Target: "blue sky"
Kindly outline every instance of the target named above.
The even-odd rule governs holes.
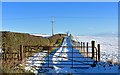
[[[21,32],[34,33],[40,33],[47,34],[51,34],[51,24],[52,16],[56,17],[55,18],[54,32],[56,33],[60,32],[64,32],[64,33],[68,31],[74,35],[88,35],[97,34],[112,33],[116,33],[118,29],[118,4],[114,2],[45,2],[47,3],[43,2],[3,2],[2,7],[2,16],[3,20],[2,29],[5,30]]]

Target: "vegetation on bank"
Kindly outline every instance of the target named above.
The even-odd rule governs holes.
[[[1,34],[2,32],[2,40],[0,40],[1,44],[0,49],[1,47],[3,51],[9,53],[19,53],[20,51],[20,45],[28,45],[37,46],[35,45],[44,46],[59,46],[61,43],[63,39],[63,37],[67,34],[56,34],[52,36],[47,38],[45,37],[31,35],[27,33],[19,33],[13,32],[4,31],[0,32]],[[2,69],[1,67],[3,73],[17,73],[15,72],[20,73],[26,73],[26,71],[18,69],[11,69],[16,67],[12,67],[13,62],[11,61],[9,61],[9,65],[6,63],[2,64],[4,63],[0,64],[2,65]],[[53,52],[53,49],[49,49],[52,50]],[[9,57],[12,55],[7,56]]]
[[[4,31],[3,33],[2,31],[2,48],[1,46],[2,49],[7,51],[8,52],[18,52],[20,48],[20,45],[32,45],[47,46],[52,46],[56,44],[56,43],[60,43],[58,42],[66,35],[64,34],[57,34],[52,36],[48,38],[43,37],[39,36],[36,36],[25,33],[21,33],[11,32]]]

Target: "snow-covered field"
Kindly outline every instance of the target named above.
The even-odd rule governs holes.
[[[35,57],[31,57],[27,58],[26,65],[25,69],[28,70],[29,70],[35,73],[69,73],[73,74],[80,73],[118,73],[118,65],[111,64],[107,62],[99,62],[95,65],[97,66],[85,65],[88,64],[93,64],[94,60],[90,58],[79,58],[84,56],[80,54],[78,50],[67,47],[69,48],[66,48],[61,47],[57,49],[48,56],[51,58],[45,57],[47,54],[43,52],[36,53],[34,56]],[[72,46],[70,40],[70,38],[69,37],[65,37],[64,42],[63,40],[62,46]],[[71,66],[72,62],[73,60],[74,62],[74,64],[79,64],[77,65],[73,65],[75,67],[80,67],[78,68],[72,68],[72,64]],[[78,52],[76,53],[74,53],[73,57],[75,58],[73,58],[71,58],[72,55],[73,54],[68,52],[72,52],[73,49],[73,52]],[[47,67],[45,66],[50,66],[53,68],[40,68],[43,67]],[[85,61],[87,60],[91,62],[84,62]],[[87,68],[80,68],[82,67],[89,67]],[[41,60],[43,61],[38,61]],[[49,64],[48,62],[49,59]],[[76,58],[74,57],[78,57]],[[82,60],[83,62],[81,62]],[[58,52],[60,53],[57,53]]]
[[[89,44],[90,44],[92,40],[96,41],[96,44],[100,44],[101,46],[101,59],[102,61],[106,61],[113,60],[113,62],[118,62],[118,56],[119,58],[118,53],[118,37],[116,36],[74,36],[74,40],[77,41],[81,42],[81,41],[85,42],[89,42]]]

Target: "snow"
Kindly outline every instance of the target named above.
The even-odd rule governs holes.
[[[77,41],[81,42],[81,41],[85,42],[89,42],[89,44],[90,44],[92,40],[96,41],[96,43],[101,45],[101,59],[102,61],[106,61],[113,60],[113,62],[118,62],[118,37],[116,36],[74,36],[74,40]]]
[[[26,65],[25,70],[28,70],[29,72],[29,70],[34,72],[35,74],[36,72],[36,68],[32,68],[35,66],[43,66],[40,64],[45,62],[43,62],[43,58],[48,54],[44,52],[47,52],[45,51],[37,53],[32,57],[28,57],[26,60]]]
[[[87,73],[102,73],[100,72],[105,73],[118,73],[118,66],[116,65],[111,65],[110,63],[101,62],[97,63],[97,66],[95,67],[91,67],[85,71],[87,71]]]
[[[69,73],[73,74],[80,73],[118,73],[118,65],[111,64],[107,62],[99,62],[95,65],[91,66],[93,65],[90,65],[94,63],[94,59],[88,58],[79,58],[81,57],[85,57],[79,53],[79,50],[77,50],[73,48],[73,49],[70,47],[61,47],[59,48],[58,48],[49,55],[45,54],[47,53],[41,52],[37,53],[32,57],[27,58],[26,65],[25,69],[35,73]],[[72,46],[71,42],[70,41],[70,37],[65,37],[65,38],[61,46]],[[72,56],[72,52],[73,50],[74,54]],[[71,68],[73,67],[79,67],[77,68]],[[72,61],[74,61],[73,64],[72,66]],[[86,61],[91,61],[89,62],[84,62]],[[37,61],[33,61],[36,60],[37,60]],[[38,60],[43,60],[41,61]],[[83,68],[86,67],[88,68]],[[49,64],[48,62],[49,60]],[[45,68],[46,67],[48,68]]]
[[[39,36],[46,37],[50,37],[52,35],[42,34],[32,34],[30,35]]]
[[[0,47],[0,53],[2,53],[2,49]]]
[[[0,53],[3,53],[2,48],[0,48]]]

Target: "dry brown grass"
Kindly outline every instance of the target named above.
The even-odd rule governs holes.
[[[2,47],[7,50],[7,52],[11,53],[15,52],[19,53],[19,45],[22,45],[20,44],[25,45],[29,44],[32,45],[40,45],[47,46],[51,46],[56,45],[54,46],[59,46],[61,42],[63,37],[66,35],[62,34],[58,34],[53,36],[49,38],[38,37],[27,34],[18,33],[10,32],[4,32],[4,35],[2,37],[3,41],[2,43]],[[12,59],[7,59],[6,61],[2,60],[0,60],[1,64],[0,62],[0,73],[9,75],[13,75],[13,73],[21,74],[25,73],[23,74],[29,74],[27,73],[32,74],[34,74],[28,71],[25,71],[24,67],[18,65],[21,63],[21,64],[25,64],[20,61],[21,60],[15,59],[12,58],[12,55],[13,54],[8,54],[8,57],[11,57]],[[28,56],[32,56],[33,55],[39,51],[41,51],[36,49],[35,50],[34,52],[26,53],[26,55],[24,59],[28,57]],[[51,48],[53,49],[50,49],[50,52],[54,51],[55,48]],[[14,55],[13,55],[14,57],[18,57]]]

